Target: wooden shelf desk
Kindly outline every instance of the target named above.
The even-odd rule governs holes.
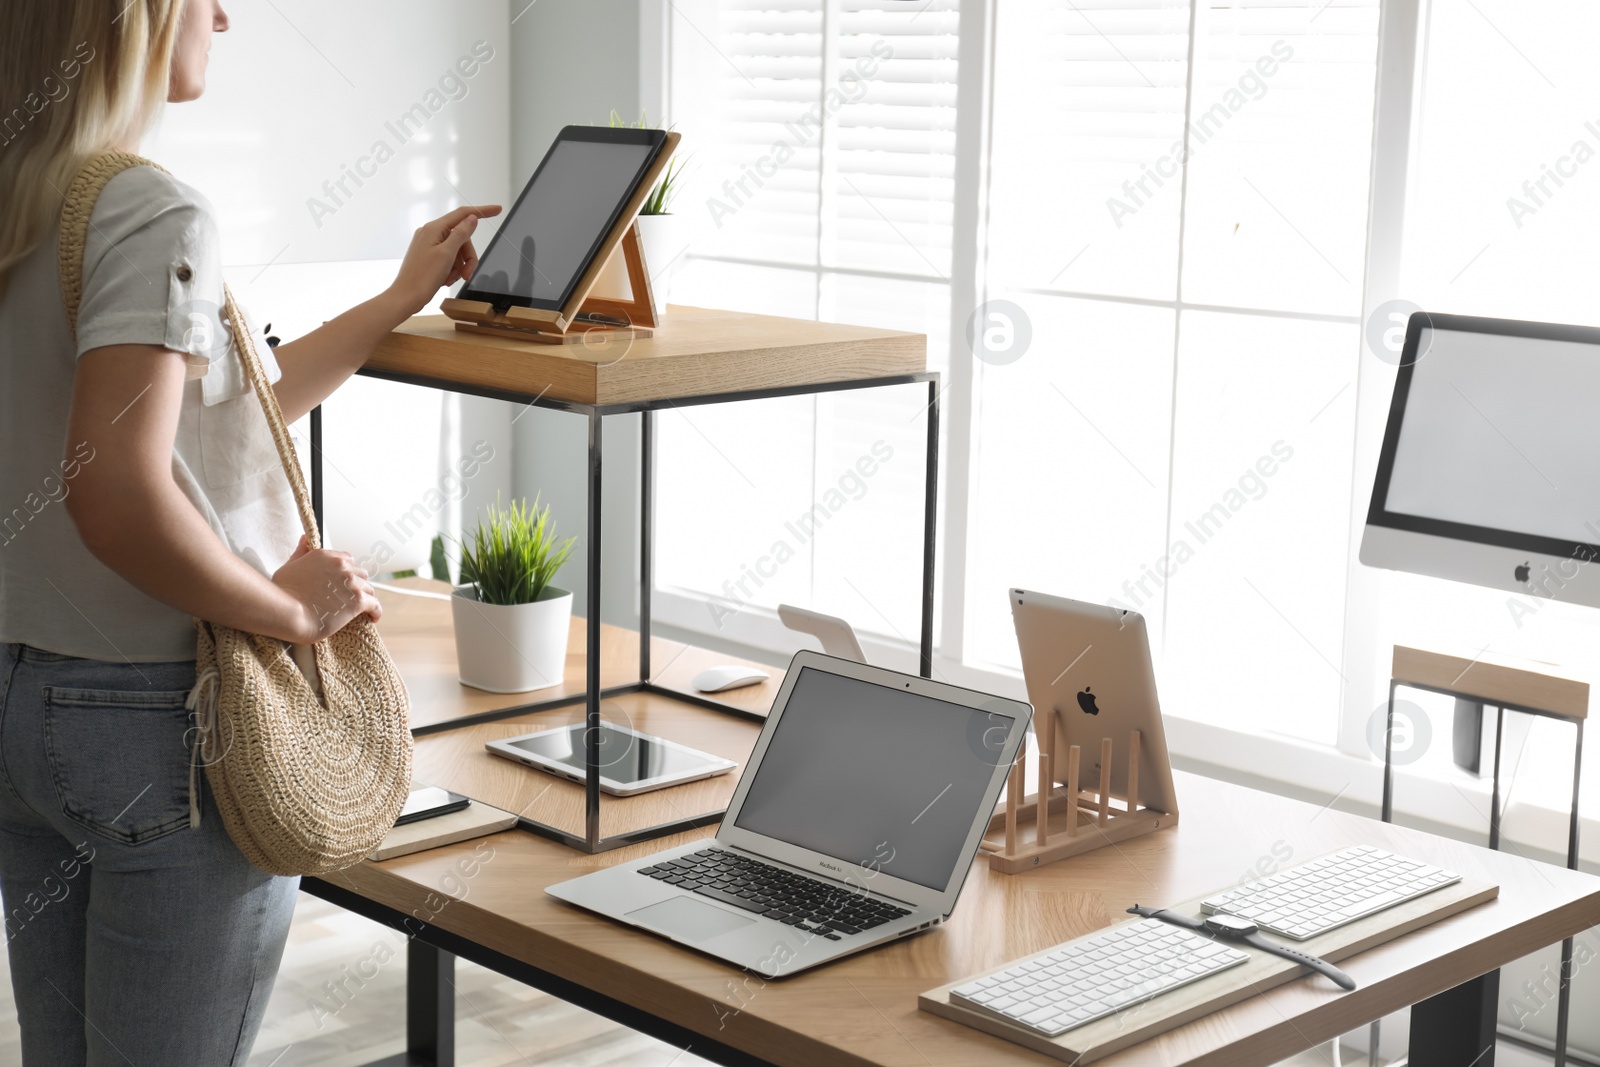
[[[378,586],[384,613],[378,627],[411,695],[416,777],[518,815],[521,828],[541,832],[549,826],[576,836],[584,832],[586,787],[488,754],[485,741],[578,723],[586,716],[586,619],[573,618],[563,683],[530,695],[540,698],[530,703],[466,687],[458,681],[448,582],[410,577]],[[601,625],[601,721],[671,738],[741,765],[728,774],[631,797],[605,797],[600,809],[602,837],[622,841],[649,840],[655,827],[702,812],[720,813],[727,805],[785,671],[658,637],[652,637],[653,690],[636,688],[638,636],[631,628]],[[692,690],[691,679],[707,666],[730,663],[757,667],[772,676],[763,682],[722,694],[719,708],[708,707]],[[721,816],[713,814],[699,823],[713,826]]]
[[[403,671],[417,672],[423,687],[412,690],[422,731],[461,716],[441,710],[466,703],[476,724],[584,705],[588,773],[583,800],[583,826],[576,829],[525,816],[522,825],[589,854],[698,827],[721,816],[721,809],[675,812],[658,824],[605,834],[598,774],[602,701],[629,699],[630,714],[671,701],[745,718],[760,718],[739,697],[712,700],[689,691],[686,678],[671,686],[653,673],[658,653],[651,631],[656,410],[833,391],[921,385],[926,388],[920,652],[921,674],[931,678],[939,406],[939,375],[928,370],[924,334],[688,307],[672,307],[651,336],[618,338],[598,331],[593,344],[550,345],[504,336],[462,331],[444,315],[413,317],[387,337],[358,374],[557,410],[586,417],[588,429],[585,586],[591,617],[584,623],[581,682],[574,677],[530,703],[514,697],[455,694],[452,644],[445,678],[443,644],[425,639],[394,650]],[[597,616],[602,584],[602,430],[606,416],[640,413],[640,616],[632,665],[625,668]],[[319,523],[322,517],[321,408],[311,412],[311,492]]]
[[[394,1063],[453,1065],[449,1030],[454,1010],[439,962],[457,954],[720,1064],[873,1067],[1047,1067],[1058,1062],[1008,1041],[918,1010],[917,994],[1122,921],[1132,903],[1163,907],[1238,881],[1266,858],[1285,866],[1359,843],[1387,849],[1500,886],[1498,898],[1340,962],[1360,986],[1348,994],[1315,977],[1295,980],[1109,1056],[1104,1067],[1265,1067],[1413,1004],[1411,1067],[1460,1067],[1474,1059],[1460,1054],[1463,1043],[1493,1038],[1500,966],[1600,923],[1600,877],[1180,772],[1183,825],[1019,875],[999,875],[977,858],[949,924],[776,982],[551,899],[542,889],[595,868],[710,835],[709,827],[598,856],[584,856],[538,836],[511,831],[306,881],[305,889],[410,935],[410,1058]]]

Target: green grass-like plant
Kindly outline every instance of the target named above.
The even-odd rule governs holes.
[[[577,538],[570,537],[558,543],[548,506],[540,508],[537,497],[531,506],[525,501],[514,501],[507,507],[501,508],[498,493],[495,504],[488,507],[486,518],[474,531],[470,544],[462,541],[459,571],[461,584],[475,584],[479,602],[502,605],[527,604],[539,599],[567,559]]]
[[[680,157],[673,157],[655,186],[648,195],[640,209],[639,215],[662,215],[670,213],[670,201],[678,190],[682,164],[684,160]],[[638,123],[628,123],[614,108],[610,114],[609,125],[614,128],[658,128],[648,125],[646,116],[642,111]]]

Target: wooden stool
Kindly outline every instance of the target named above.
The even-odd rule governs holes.
[[[1381,818],[1392,822],[1394,709],[1396,688],[1404,686],[1493,706],[1497,709],[1493,776],[1490,811],[1489,848],[1498,850],[1500,842],[1500,774],[1504,713],[1509,710],[1573,723],[1575,731],[1572,798],[1566,867],[1577,870],[1579,839],[1579,796],[1583,729],[1589,703],[1589,683],[1504,661],[1447,654],[1395,645],[1393,651],[1386,720],[1383,789]],[[1554,1056],[1555,1067],[1565,1067],[1573,948],[1572,937],[1562,942],[1557,1025]],[[1374,1038],[1372,1056],[1377,1056]]]

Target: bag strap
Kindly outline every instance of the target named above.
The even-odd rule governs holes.
[[[169,174],[163,166],[143,157],[122,151],[108,151],[90,159],[70,184],[62,210],[58,254],[61,289],[71,332],[76,339],[77,316],[82,295],[82,268],[92,209],[103,188],[115,175],[132,166],[148,166]],[[252,386],[260,402],[284,470],[293,491],[308,544],[313,549],[320,548],[320,538],[314,510],[297,455],[274,391],[257,354],[246,320],[224,282],[224,318]]]
[[[315,550],[321,547],[315,512],[293,442],[283,417],[276,395],[260,361],[244,315],[239,309],[230,291],[224,282],[224,294],[229,328],[236,341],[243,339],[237,348],[265,414],[285,473],[292,487],[309,549]]]

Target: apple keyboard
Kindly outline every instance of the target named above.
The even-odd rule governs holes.
[[[950,989],[952,1001],[1049,1037],[1128,1008],[1166,992],[1248,961],[1250,955],[1198,934],[1154,919],[1144,919],[1069,942],[1032,959]]]
[[[1225,913],[1254,922],[1263,929],[1300,942],[1461,880],[1458,874],[1371,847],[1351,847],[1205,899],[1200,907],[1204,913]]]

